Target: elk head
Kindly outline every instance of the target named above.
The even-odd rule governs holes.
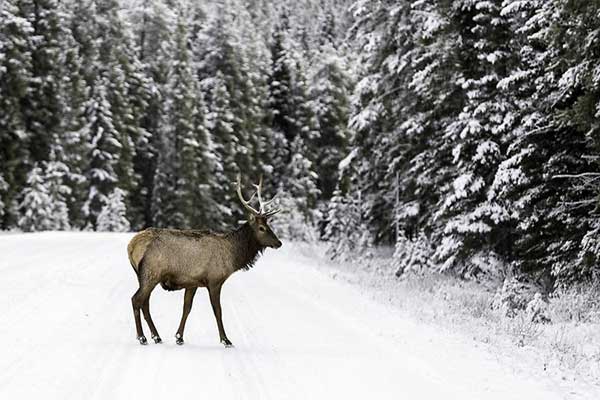
[[[281,247],[282,243],[277,237],[268,225],[268,219],[282,210],[274,209],[269,208],[275,198],[265,202],[262,198],[262,175],[259,180],[259,183],[254,185],[256,192],[246,201],[243,196],[241,186],[241,177],[238,173],[237,180],[237,194],[248,215],[248,224],[252,230],[255,238],[261,246],[276,248]],[[259,202],[259,207],[257,210],[249,204],[256,195]]]

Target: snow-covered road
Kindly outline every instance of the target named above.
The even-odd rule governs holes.
[[[186,399],[193,398],[226,399],[501,399],[549,400],[563,398],[551,382],[520,376],[485,352],[458,340],[444,337],[399,316],[390,309],[364,298],[357,289],[333,279],[313,266],[308,258],[297,255],[292,244],[276,251],[268,250],[252,271],[236,273],[224,286],[222,297],[225,327],[236,348],[227,349],[221,346],[206,290],[198,291],[186,330],[186,345],[176,346],[174,336],[181,313],[183,292],[168,293],[159,288],[154,291],[151,303],[152,314],[165,343],[141,346],[136,342],[130,298],[136,288],[136,279],[126,257],[126,244],[132,235],[92,233],[42,233],[0,235],[0,399]]]

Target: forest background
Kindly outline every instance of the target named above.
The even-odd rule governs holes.
[[[395,274],[433,270],[479,281],[480,277],[534,281],[543,293],[597,279],[600,223],[597,210],[599,193],[600,3],[559,0],[280,1],[232,0],[205,2],[178,0],[4,0],[0,6],[0,228],[4,230],[136,230],[151,227],[228,229],[244,217],[234,191],[235,177],[241,172],[247,184],[264,174],[268,194],[277,194],[284,213],[273,221],[276,231],[286,238],[326,242],[329,257],[367,259],[376,247],[392,247]]]

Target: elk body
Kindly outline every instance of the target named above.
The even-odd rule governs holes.
[[[265,210],[269,202],[263,202],[261,196],[262,178],[256,187],[259,203],[258,210],[249,205],[254,195],[248,201],[244,200],[241,190],[240,178],[238,176],[237,193],[248,214],[248,220],[236,230],[226,233],[215,233],[208,231],[164,229],[150,228],[140,232],[133,237],[128,246],[129,259],[138,277],[139,288],[132,297],[132,302],[138,340],[142,345],[147,343],[143,330],[140,315],[140,309],[150,329],[153,341],[158,344],[162,341],[150,315],[149,300],[153,290],[159,283],[166,291],[185,289],[183,312],[176,336],[177,344],[183,344],[184,328],[198,287],[207,287],[218,328],[221,343],[228,347],[232,345],[225,332],[223,324],[220,299],[221,289],[225,281],[236,271],[250,268],[266,247],[279,248],[282,244],[268,225],[268,218],[280,210]]]

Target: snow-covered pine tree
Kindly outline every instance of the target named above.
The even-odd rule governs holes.
[[[56,160],[53,152],[51,152],[50,161],[45,163],[45,181],[50,201],[50,209],[52,223],[49,229],[56,230],[69,230],[71,226],[69,219],[69,210],[67,200],[71,193],[71,188],[65,183],[70,174],[69,168],[63,163]]]
[[[377,243],[394,243],[398,238],[405,237],[412,240],[418,236],[430,235],[434,227],[432,216],[445,180],[447,159],[441,151],[439,136],[452,106],[450,85],[453,81],[447,65],[453,65],[443,41],[432,39],[444,28],[443,20],[429,2],[410,3],[405,1],[376,3],[357,0],[352,9],[355,16],[355,23],[351,31],[361,50],[358,69],[361,78],[355,88],[352,102],[350,143],[353,148],[353,168],[350,174],[354,193],[360,191],[365,212],[364,217]]]
[[[215,164],[215,171],[216,187],[213,188],[215,198],[218,199],[220,214],[224,216],[232,216],[235,209],[235,198],[233,193],[231,184],[234,180],[233,175],[240,171],[235,161],[235,154],[237,147],[237,139],[234,129],[234,117],[230,103],[229,91],[227,89],[223,74],[219,71],[213,79],[206,78],[203,83],[204,87],[210,88],[210,101],[208,108],[207,122],[211,136],[214,138],[214,147],[218,158]]]
[[[133,25],[133,30],[136,38],[138,58],[142,64],[147,80],[147,88],[146,108],[139,125],[149,134],[148,138],[141,136],[136,145],[136,155],[134,160],[135,170],[140,176],[139,190],[132,193],[131,199],[132,207],[143,210],[144,218],[144,226],[154,226],[153,217],[154,213],[153,198],[155,177],[161,140],[161,130],[164,126],[162,121],[166,116],[166,86],[170,69],[173,29],[176,25],[176,9],[170,6],[164,1],[139,0],[132,8],[129,14]]]
[[[69,188],[63,184],[63,179],[68,170],[62,163],[54,161],[49,161],[43,166],[37,163],[29,173],[27,179],[27,185],[20,195],[22,199],[19,205],[20,217],[18,223],[19,228],[27,232],[47,230],[60,230],[69,229],[68,214],[67,206],[65,200],[65,196],[69,194]]]
[[[356,181],[352,183],[352,179],[357,179],[357,156],[358,152],[354,150],[340,162],[338,175],[340,176],[337,187],[328,205],[325,228],[323,238],[327,243],[328,247],[327,252],[330,258],[345,261],[351,261],[357,253],[369,259],[370,249],[373,243],[373,237],[364,217],[366,209],[362,199],[362,194]]]
[[[175,227],[171,223],[171,216],[175,214],[174,206],[176,201],[173,189],[176,184],[176,172],[174,167],[175,157],[175,145],[167,127],[165,122],[160,122],[159,130],[155,133],[156,137],[156,147],[158,151],[158,158],[156,168],[154,174],[152,201],[151,208],[153,225],[159,227]]]
[[[384,79],[381,89],[381,102],[384,107],[386,119],[394,120],[395,116],[402,116],[391,126],[383,125],[392,138],[381,142],[385,147],[376,154],[390,154],[382,161],[390,165],[385,178],[392,190],[387,192],[386,201],[394,204],[391,224],[395,227],[394,238],[397,250],[405,239],[411,242],[409,247],[424,251],[435,247],[436,243],[432,243],[443,228],[434,217],[443,194],[448,190],[452,168],[452,155],[443,132],[455,119],[462,107],[461,97],[457,95],[459,88],[456,84],[459,72],[456,67],[455,38],[447,33],[452,32],[451,21],[444,13],[444,9],[436,1],[424,1],[414,4],[397,5],[402,8],[394,12],[396,22],[391,24],[395,39],[387,42],[393,48],[395,44],[401,44],[396,53],[392,52],[383,60]],[[406,269],[421,268],[420,257],[412,258],[409,265],[399,258],[403,257],[401,252],[395,251],[395,263],[403,263]],[[377,111],[372,106],[370,112]]]
[[[143,124],[149,104],[153,96],[154,84],[151,79],[145,75],[143,64],[137,58],[133,58],[130,68],[126,71],[127,81],[127,98],[132,112],[127,121],[127,129],[131,142],[133,155],[131,160],[133,185],[127,200],[128,206],[128,213],[131,224],[135,229],[141,229],[149,225],[147,218],[147,197],[149,192],[148,181],[144,179],[148,173],[147,168],[152,162],[154,155],[152,151],[152,135]],[[126,154],[131,154],[131,151]]]
[[[131,34],[125,20],[119,14],[121,7],[119,0],[95,0],[98,20],[96,22],[97,40],[101,43],[99,47],[97,68],[108,78],[107,87],[113,122],[120,144],[119,153],[116,160],[115,171],[118,178],[118,185],[128,196],[139,195],[139,176],[135,173],[133,161],[136,153],[135,145],[146,139],[146,131],[140,126],[140,122],[146,101],[145,79],[141,76],[141,66],[133,49]],[[143,209],[130,207],[128,219],[138,226],[143,225]]]
[[[324,234],[322,236],[323,240],[328,243],[328,252],[331,258],[337,258],[344,254],[344,249],[343,244],[346,240],[346,218],[348,215],[348,210],[349,208],[347,203],[348,199],[345,194],[337,187],[328,203],[327,213],[325,217],[326,222]]]
[[[553,145],[564,144],[562,148],[557,147],[557,154],[547,164],[546,174],[554,179],[564,179],[562,187],[564,191],[557,210],[561,215],[551,215],[559,224],[557,231],[561,235],[562,243],[551,247],[552,273],[559,285],[568,284],[590,278],[600,272],[600,257],[596,251],[600,244],[597,234],[600,187],[597,180],[600,175],[600,160],[597,155],[600,144],[600,71],[598,67],[600,40],[598,28],[600,24],[600,4],[596,2],[557,2],[553,29],[547,35],[553,50],[552,65],[557,65],[551,78],[558,78],[556,90],[548,99],[551,103],[555,128],[560,138]],[[560,178],[566,174],[568,178]],[[570,154],[564,154],[567,149]]]
[[[91,98],[87,107],[86,113],[88,121],[88,127],[91,140],[90,152],[88,157],[89,163],[85,172],[86,180],[88,185],[87,198],[83,209],[86,216],[86,223],[88,228],[96,228],[97,218],[109,194],[112,193],[119,179],[116,173],[116,166],[122,145],[119,140],[120,135],[116,130],[113,123],[113,116],[107,93],[108,89],[108,77],[98,76],[92,88]]]
[[[187,29],[180,15],[177,21],[173,42],[172,67],[166,88],[167,102],[167,133],[170,137],[173,148],[172,168],[174,175],[172,182],[175,186],[166,189],[173,192],[175,203],[170,206],[174,213],[167,216],[168,221],[160,221],[168,226],[177,227],[190,227],[196,224],[195,208],[199,195],[199,184],[196,165],[199,144],[198,142],[195,127],[197,109],[194,99],[195,81],[191,67],[187,39]]]
[[[540,190],[546,180],[542,171],[545,167],[543,159],[551,155],[544,149],[547,145],[538,139],[546,135],[545,130],[550,124],[549,116],[543,105],[550,89],[544,82],[545,65],[548,54],[544,40],[534,39],[540,29],[547,29],[550,21],[545,18],[539,18],[543,13],[543,1],[518,1],[510,0],[503,3],[502,15],[510,20],[511,30],[516,33],[511,37],[511,52],[517,59],[513,65],[509,65],[505,75],[498,83],[499,95],[512,98],[515,106],[512,112],[513,128],[506,136],[507,145],[505,159],[499,164],[488,194],[488,199],[496,204],[498,220],[503,224],[511,226],[512,237],[506,242],[512,246],[508,261],[512,261],[515,273],[525,272],[550,276],[549,271],[537,263],[540,253],[531,247],[533,243],[529,238],[536,235],[542,225],[548,224],[539,220],[540,215],[535,209],[535,204],[541,199],[540,194],[544,192],[549,193],[546,189]]]
[[[291,160],[284,173],[279,189],[279,201],[278,205],[283,211],[273,223],[277,230],[284,237],[302,240],[318,240],[317,223],[321,216],[317,213],[316,204],[320,192],[317,186],[317,176],[313,169],[312,162],[306,158],[303,138],[297,136],[292,143],[290,150],[292,154]]]
[[[97,231],[120,232],[126,232],[130,230],[130,224],[126,216],[126,207],[125,202],[126,194],[120,188],[115,188],[113,192],[107,197],[99,215],[98,214],[97,227]]]
[[[18,2],[19,11],[22,17],[28,21],[33,29],[29,43],[31,56],[31,79],[28,85],[27,94],[23,100],[23,112],[27,130],[30,134],[29,149],[32,159],[36,161],[45,161],[49,159],[52,147],[58,136],[63,130],[63,117],[67,100],[62,85],[62,79],[69,72],[65,70],[65,44],[70,33],[68,29],[68,22],[58,0],[23,0]]]
[[[255,113],[259,99],[255,98],[255,72],[249,67],[255,63],[251,62],[242,43],[242,32],[237,30],[239,25],[243,26],[243,22],[236,22],[237,15],[244,19],[243,4],[236,1],[228,1],[217,6],[214,16],[210,19],[202,35],[206,39],[201,47],[196,48],[197,72],[203,89],[207,95],[207,103],[210,114],[208,121],[211,126],[210,131],[221,160],[217,170],[220,174],[218,189],[219,193],[214,196],[220,200],[222,216],[231,215],[230,221],[223,220],[224,223],[232,223],[242,218],[244,214],[239,204],[232,196],[231,184],[240,170],[249,175],[258,170],[260,163],[254,159],[256,141],[250,139],[256,131],[261,112]]]
[[[408,123],[413,116],[411,110],[406,110],[406,104],[414,104],[414,97],[410,96],[410,49],[415,46],[409,30],[409,26],[420,26],[409,22],[410,8],[407,2],[395,2],[389,1],[376,3],[357,0],[353,6],[355,21],[351,31],[359,49],[364,49],[358,61],[360,79],[353,94],[350,124],[353,133],[350,139],[353,168],[348,173],[351,186],[346,193],[355,197],[360,191],[365,220],[375,233],[375,242],[391,242],[395,239],[394,226],[394,217],[396,185],[390,185],[398,171],[403,177],[411,155],[405,151],[414,148],[404,131],[412,128]],[[407,190],[402,190],[403,196],[409,197],[411,193]],[[419,133],[423,134],[423,128],[419,126]]]
[[[214,218],[218,218],[212,197],[211,188],[214,184],[211,180],[212,164],[214,160],[211,156],[211,144],[203,117],[198,114],[205,111],[201,96],[198,92],[198,84],[192,68],[191,54],[189,50],[189,36],[186,20],[180,14],[175,32],[173,47],[172,67],[166,87],[167,103],[167,112],[164,134],[166,138],[163,143],[171,148],[160,150],[169,155],[168,164],[164,158],[159,162],[158,175],[166,178],[172,175],[169,179],[156,183],[161,190],[156,192],[157,202],[172,212],[157,211],[156,222],[162,226],[183,227],[201,227],[211,223]],[[171,204],[167,205],[167,201],[162,196],[171,197]]]
[[[0,8],[0,110],[0,168],[6,187],[2,195],[4,206],[4,212],[0,219],[0,229],[8,229],[17,225],[18,220],[17,197],[25,184],[27,174],[31,167],[28,142],[31,134],[26,128],[25,115],[22,105],[26,97],[32,74],[31,37],[33,29],[29,21],[19,15],[18,1],[12,0],[5,0]]]
[[[50,229],[52,222],[52,217],[51,202],[48,190],[45,184],[44,174],[42,169],[37,163],[27,176],[27,185],[21,194],[22,200],[19,205],[19,210],[21,214],[18,223],[19,228],[26,232],[30,232]]]
[[[278,189],[282,197],[283,208],[294,210],[289,216],[298,220],[296,222],[288,221],[285,229],[289,235],[296,236],[300,234],[299,224],[305,224],[305,230],[313,236],[318,217],[316,211],[316,201],[320,193],[316,185],[317,177],[314,164],[317,142],[319,137],[318,126],[314,105],[310,98],[307,79],[292,39],[287,15],[283,13],[280,17],[280,21],[271,34],[271,74],[269,82],[274,149],[273,154],[273,178],[278,184]],[[305,203],[305,205],[295,204],[285,204],[287,201]]]
[[[205,139],[206,145],[198,148],[202,161],[199,172],[199,179],[201,183],[201,190],[210,195],[210,200],[201,206],[205,209],[203,225],[213,228],[225,228],[231,221],[233,203],[231,180],[237,171],[234,156],[235,134],[233,130],[234,117],[230,104],[230,97],[223,71],[235,72],[237,65],[228,63],[235,61],[229,54],[232,50],[231,43],[231,34],[229,25],[222,33],[218,29],[218,20],[224,23],[226,19],[221,10],[217,16],[209,19],[201,5],[193,4],[190,19],[190,40],[194,73],[199,82],[197,99],[199,112],[197,114],[198,126],[205,127],[199,132]],[[222,47],[224,54],[220,53]]]
[[[139,63],[133,50],[129,28],[120,13],[121,7],[118,1],[85,0],[73,6],[73,31],[80,48],[82,71],[90,91],[86,114],[87,126],[92,147],[103,145],[103,149],[92,148],[88,165],[84,168],[88,186],[88,197],[83,208],[87,216],[87,226],[94,227],[96,218],[103,204],[103,197],[107,196],[117,185],[129,195],[137,194],[139,176],[135,174],[133,162],[135,155],[134,144],[144,136],[144,130],[140,126],[141,110],[144,106],[143,91],[139,85],[145,81],[141,76]],[[137,214],[128,218],[141,226],[142,210],[136,207],[129,207],[128,212]],[[100,157],[104,165],[99,167]],[[100,176],[97,172],[101,170],[105,171]],[[99,186],[99,179],[105,183]]]
[[[89,88],[86,81],[85,71],[79,45],[74,36],[74,16],[70,4],[65,2],[60,4],[60,10],[65,16],[64,18],[68,28],[62,32],[63,40],[61,44],[64,58],[64,73],[61,78],[61,92],[64,97],[62,102],[63,110],[61,128],[53,142],[51,151],[55,156],[57,161],[61,162],[68,168],[68,172],[63,181],[70,188],[70,193],[66,198],[69,215],[70,227],[81,228],[85,227],[85,216],[82,211],[87,196],[85,178],[84,174],[88,161],[87,156],[90,151],[90,139],[86,115],[86,106],[89,100]]]
[[[140,104],[144,103],[138,97],[138,82],[143,81],[138,75],[139,64],[133,51],[127,26],[120,13],[121,7],[117,0],[95,0],[85,1],[73,5],[74,35],[80,47],[84,75],[90,90],[90,100],[86,114],[92,146],[99,144],[107,146],[107,141],[97,140],[99,136],[109,136],[113,138],[111,151],[105,148],[98,152],[92,149],[91,163],[98,163],[98,154],[102,153],[105,160],[109,159],[106,155],[110,153],[110,173],[104,174],[103,182],[109,182],[105,178],[110,175],[110,180],[117,179],[110,185],[99,187],[96,174],[94,183],[88,179],[88,199],[84,207],[88,216],[87,220],[88,226],[94,227],[96,218],[103,203],[102,197],[106,196],[114,189],[111,185],[116,184],[131,196],[138,186],[138,176],[134,173],[133,160],[135,155],[134,142],[144,133],[140,126]],[[98,167],[90,164],[85,168],[88,177],[98,171]],[[103,118],[97,118],[98,103],[101,104]],[[143,218],[138,215],[132,220],[139,221]],[[109,133],[103,129],[110,126]],[[91,199],[98,196],[97,201]],[[132,208],[130,212],[139,210]]]
[[[66,229],[70,228],[66,198],[72,191],[63,183],[70,174],[68,165],[74,155],[69,153],[67,132],[70,127],[66,117],[69,110],[68,103],[77,104],[77,99],[70,99],[66,77],[70,74],[77,76],[78,71],[72,71],[66,68],[68,54],[72,52],[74,43],[69,27],[68,15],[63,5],[55,0],[32,0],[19,3],[20,11],[24,18],[28,20],[33,28],[31,45],[32,75],[26,97],[23,102],[24,112],[28,132],[31,132],[29,147],[30,156],[37,161],[49,160],[45,165],[47,185],[52,205],[53,224],[48,229]]]
[[[313,63],[311,76],[310,97],[314,105],[319,132],[318,139],[314,140],[315,164],[315,169],[319,178],[318,182],[322,199],[329,200],[333,194],[338,179],[337,172],[337,167],[339,163],[346,154],[349,137],[348,125],[350,102],[350,93],[352,89],[352,83],[347,71],[349,67],[339,52],[333,45],[332,28],[326,28],[329,39],[320,47],[320,57]],[[330,20],[333,16],[328,14],[327,22],[331,24]]]
[[[588,52],[579,47],[594,43],[586,36],[593,24],[593,5],[577,5],[537,0],[523,1],[505,1],[503,13],[512,19],[516,35],[514,46],[519,57],[519,64],[498,86],[518,101],[517,126],[508,149],[508,158],[500,166],[493,185],[494,193],[514,215],[515,232],[514,253],[517,271],[538,277],[550,288],[554,281],[565,283],[585,275],[589,276],[596,262],[586,248],[594,249],[596,245],[586,233],[594,232],[595,218],[591,217],[597,194],[593,186],[581,185],[581,181],[558,176],[575,176],[597,172],[597,167],[591,158],[581,156],[595,154],[588,144],[593,143],[594,120],[586,107],[595,96],[593,86],[588,86],[593,73],[585,68]],[[576,21],[581,28],[572,30],[568,21]],[[584,110],[583,120],[574,116]],[[548,70],[547,65],[557,66]],[[591,23],[586,29],[586,21]]]
[[[272,116],[271,120],[273,132],[274,145],[273,160],[274,164],[273,179],[279,183],[283,178],[283,171],[291,158],[289,146],[292,140],[297,134],[295,125],[291,117],[293,108],[292,81],[292,61],[286,43],[289,26],[286,14],[281,14],[279,23],[273,28],[270,45],[271,59],[271,73],[269,81],[269,104]]]
[[[293,109],[290,118],[295,127],[295,135],[289,138],[290,150],[297,137],[301,138],[303,142],[302,147],[304,151],[303,156],[309,160],[313,164],[317,157],[318,147],[320,136],[315,102],[310,97],[309,90],[310,92],[309,83],[302,63],[297,54],[294,53],[293,75],[291,84]]]
[[[238,45],[238,55],[240,62],[240,73],[247,78],[242,81],[243,85],[240,89],[243,94],[242,103],[244,107],[243,111],[244,129],[247,133],[250,167],[246,174],[255,177],[266,173],[272,182],[271,174],[273,170],[273,133],[271,129],[271,117],[269,105],[269,97],[270,55],[268,45],[264,38],[263,26],[265,21],[257,21],[257,17],[252,15],[252,6],[246,2],[238,2],[236,14],[237,18],[234,33],[236,43],[244,43],[243,47]]]
[[[220,162],[220,158],[216,151],[214,140],[209,130],[208,117],[209,112],[199,88],[199,83],[195,80],[196,84],[195,107],[197,111],[194,126],[197,140],[199,144],[196,154],[197,192],[197,196],[194,214],[194,226],[214,229],[222,224],[223,220],[219,199],[215,197],[215,192],[222,172]]]
[[[503,46],[502,36],[492,32],[489,44],[478,42],[477,37],[487,39],[488,30],[507,31],[506,23],[495,26],[499,18],[489,18],[490,7],[498,16],[499,10],[494,2],[443,4],[434,1],[377,3],[357,1],[353,7],[356,21],[352,31],[364,50],[361,60],[361,79],[356,88],[351,125],[355,131],[351,144],[356,148],[356,181],[362,193],[367,210],[366,215],[376,233],[375,241],[415,240],[426,241],[442,237],[447,221],[441,217],[434,219],[440,201],[454,189],[448,184],[461,168],[469,168],[466,160],[452,166],[453,150],[463,141],[469,141],[473,155],[479,141],[486,142],[490,127],[477,138],[443,135],[448,128],[458,126],[461,119],[473,114],[484,120],[485,115],[479,114],[478,101],[494,94],[494,78],[486,82],[484,77],[503,71],[502,52],[494,53],[494,46]],[[488,91],[478,99],[470,100],[467,94],[470,84]],[[487,198],[482,188],[478,201],[487,207]],[[502,125],[496,117],[506,105],[500,104],[500,111],[493,115],[492,124]],[[486,175],[489,184],[493,177],[493,164],[491,174],[478,168],[477,172]],[[481,49],[469,45],[463,50],[460,43],[478,44]],[[473,204],[465,204],[464,212],[471,213]],[[435,247],[426,242],[424,249]],[[456,82],[466,82],[464,88]]]
[[[442,270],[452,269],[461,274],[477,274],[488,265],[497,265],[483,261],[489,257],[497,258],[511,253],[510,231],[499,224],[505,218],[501,208],[495,206],[495,201],[488,201],[487,193],[493,181],[498,165],[503,161],[506,135],[512,128],[511,103],[498,92],[497,85],[504,75],[510,62],[509,36],[511,31],[508,19],[501,15],[500,1],[468,1],[456,2],[442,11],[449,19],[454,32],[446,33],[440,38],[454,44],[453,56],[456,61],[456,83],[455,98],[461,108],[444,132],[447,152],[452,154],[453,164],[450,177],[453,182],[441,199],[441,206],[436,216],[442,226],[441,246],[437,249],[436,256],[443,264]]]

